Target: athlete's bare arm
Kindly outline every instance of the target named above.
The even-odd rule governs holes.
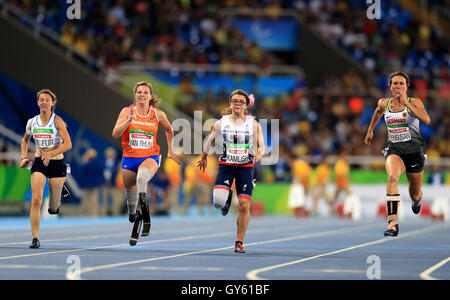
[[[136,115],[134,111],[131,106],[123,108],[119,115],[114,128],[112,132],[112,137],[115,138],[120,138],[125,131],[131,123],[135,117]]]
[[[426,125],[429,125],[431,121],[429,116],[420,98],[411,98],[410,102],[406,101],[405,104],[408,108],[414,115],[420,121]]]
[[[257,153],[254,157],[253,159],[256,164],[260,159],[261,159],[265,152],[265,146],[264,139],[261,126],[260,125],[255,119],[254,121],[254,125],[256,129],[256,135],[257,149]]]
[[[21,143],[21,149],[22,159],[20,163],[20,168],[26,167],[30,160],[27,156],[28,151],[29,143],[31,137],[26,131],[25,133]]]
[[[159,121],[159,124],[164,128],[166,135],[168,148],[168,152],[167,157],[174,160],[176,162],[180,165],[183,163],[181,161],[173,151],[173,140],[174,134],[173,129],[166,115],[162,110],[156,109],[157,117]]]
[[[209,153],[211,148],[214,146],[215,140],[216,135],[220,133],[221,125],[221,120],[219,120],[214,123],[211,133],[209,136],[205,144],[205,147],[201,155],[201,158],[197,163],[198,168],[204,172],[206,170],[207,166],[207,157]]]
[[[378,103],[377,107],[375,110],[371,121],[365,138],[364,141],[365,144],[370,145],[373,138],[373,131],[378,122],[382,117],[386,108],[387,103],[388,99],[384,98],[383,98],[378,101]]]

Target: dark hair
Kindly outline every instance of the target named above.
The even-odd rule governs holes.
[[[39,100],[40,95],[43,94],[48,94],[52,99],[52,103],[53,101],[55,105],[52,106],[51,111],[53,112],[56,105],[57,101],[56,95],[49,89],[43,89],[37,92],[37,99]]]
[[[400,71],[396,71],[396,72],[391,73],[389,77],[389,81],[388,86],[390,87],[392,83],[392,78],[396,76],[401,76],[405,78],[406,80],[406,85],[409,86],[409,76],[404,72]]]
[[[161,100],[153,93],[153,89],[151,84],[147,82],[143,81],[139,82],[137,82],[134,89],[134,94],[136,94],[138,87],[142,86],[146,86],[148,87],[150,91],[150,95],[152,95],[153,96],[149,103],[151,106],[155,107],[159,105]]]
[[[240,89],[237,89],[233,91],[229,94],[228,101],[230,102],[233,96],[236,95],[241,95],[245,97],[246,101],[246,105],[249,106],[250,102],[250,100],[248,94],[244,91]],[[232,111],[231,107],[229,107],[222,111],[222,115],[228,115],[232,113]],[[244,114],[247,115],[249,114],[248,110],[246,109],[245,108]]]

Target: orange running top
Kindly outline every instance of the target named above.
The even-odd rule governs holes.
[[[145,116],[140,115],[136,110],[135,104],[130,107],[135,111],[136,117],[131,123],[122,135],[122,139],[123,157],[132,157],[137,158],[148,157],[154,155],[159,155],[160,151],[160,147],[156,144],[159,121],[156,114],[156,109],[151,105],[147,115]]]

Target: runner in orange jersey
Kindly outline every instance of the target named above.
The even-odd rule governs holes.
[[[165,113],[156,107],[160,104],[160,99],[154,94],[151,84],[144,82],[138,82],[135,87],[134,91],[135,103],[129,107],[124,107],[120,113],[112,133],[113,138],[122,137],[123,156],[121,168],[123,182],[125,189],[125,197],[127,201],[130,222],[135,223],[135,228],[138,232],[140,228],[140,222],[143,218],[144,224],[142,232],[143,236],[148,235],[150,228],[150,218],[148,205],[145,201],[148,183],[156,173],[160,164],[160,146],[156,143],[159,124],[163,127],[166,134],[168,146],[168,152],[167,157],[181,164],[180,159],[173,153],[172,144],[174,133],[171,125]],[[141,212],[137,212],[137,208],[138,200],[141,207]],[[135,240],[131,239],[130,244],[137,242],[137,238],[135,235]]]

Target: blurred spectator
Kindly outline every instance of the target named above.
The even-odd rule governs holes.
[[[99,190],[102,185],[103,181],[103,166],[97,158],[97,152],[94,148],[89,148],[85,153],[82,158],[81,175],[79,179],[78,183],[84,194],[81,203],[81,214],[88,216],[99,216]]]
[[[184,181],[182,190],[183,190],[184,201],[183,204],[183,213],[188,215],[191,204],[192,198],[198,196],[198,169],[195,164],[196,162],[193,157],[187,157],[186,166],[184,172]],[[197,202],[199,200],[196,198]]]
[[[116,184],[115,179],[118,173],[119,163],[117,159],[117,154],[115,148],[109,147],[104,151],[105,159],[103,170],[103,178],[102,195],[102,199],[100,207],[100,215],[117,215],[122,212],[123,202],[122,195],[121,191],[117,188]]]
[[[311,189],[311,194],[313,202],[311,213],[313,216],[318,214],[318,205],[320,199],[324,199],[327,204],[330,205],[331,200],[327,193],[327,186],[330,181],[331,175],[331,168],[329,162],[329,157],[323,156],[318,166],[316,167],[313,182]]]
[[[445,174],[442,169],[438,164],[433,164],[430,169],[428,176],[427,183],[433,185],[443,185],[445,182]]]
[[[335,179],[335,183],[336,189],[332,200],[332,204],[336,204],[336,203],[340,198],[343,192],[345,197],[349,195],[350,191],[350,166],[347,161],[348,155],[346,149],[341,149],[338,160],[335,163],[334,167]]]
[[[209,213],[213,207],[211,206],[212,200],[212,196],[213,188],[217,174],[218,170],[218,166],[217,159],[212,155],[207,156],[207,168],[204,172],[201,170],[197,169],[198,175],[198,181],[197,190],[198,192],[196,197],[197,201],[197,210],[201,213]],[[194,159],[195,165],[201,158],[201,154]]]
[[[170,184],[169,186],[168,195],[163,204],[163,208],[167,210],[171,209],[170,210],[176,214],[179,213],[180,191],[181,186],[182,182],[182,167],[172,159],[165,159],[163,165],[164,173],[166,173]],[[179,156],[181,160],[184,160],[184,156],[181,152],[178,156]],[[175,153],[179,153],[177,150]]]
[[[158,215],[168,215],[170,211],[166,208],[165,204],[167,201],[169,194],[170,183],[168,175],[162,170],[156,174],[148,184],[148,192],[146,196],[147,197],[146,201],[150,206],[150,210],[151,214]]]

